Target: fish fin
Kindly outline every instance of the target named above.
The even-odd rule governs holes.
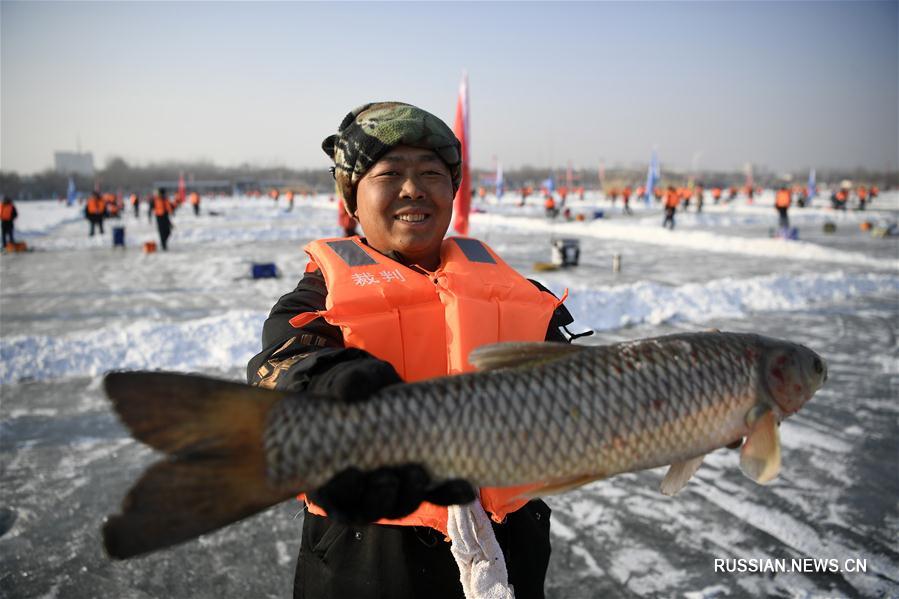
[[[583,351],[586,347],[571,344],[547,342],[506,342],[481,346],[473,350],[469,355],[469,362],[479,370],[483,371],[524,366],[530,366],[551,361]]]
[[[668,496],[672,496],[679,492],[686,484],[699,468],[705,456],[705,454],[691,459],[671,464],[660,486],[661,493]]]
[[[203,450],[214,452],[220,446],[232,447],[236,444],[256,443],[261,438],[266,416],[272,405],[285,394],[239,383],[190,374],[161,372],[136,371],[109,373],[104,380],[104,388],[115,410],[134,438],[164,453],[175,454],[184,451],[195,452]]]
[[[105,519],[102,531],[106,551],[113,559],[126,559],[181,543],[258,513],[295,495],[295,492],[273,488],[267,484],[262,451],[239,458],[219,457],[180,457],[170,461],[160,461],[150,467],[128,493],[122,504],[121,513]]]
[[[775,478],[779,472],[781,464],[781,457],[779,435],[776,417],[772,411],[768,410],[754,421],[741,449],[740,466],[745,475],[760,484],[766,484]]]
[[[294,495],[294,491],[273,487],[267,482],[263,441],[266,414],[282,394],[244,385],[197,376],[171,373],[135,372],[109,374],[105,380],[105,389],[117,412],[135,438],[170,455],[148,468],[124,499],[120,514],[107,518],[102,529],[106,551],[113,558],[124,559],[178,544],[259,512]]]
[[[533,499],[562,493],[595,481],[606,478],[606,475],[587,474],[589,475],[581,475],[549,481],[545,484],[536,488],[532,488],[521,494],[518,498],[529,499]]]

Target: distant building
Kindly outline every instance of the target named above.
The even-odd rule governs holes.
[[[92,153],[88,152],[87,153],[58,151],[54,153],[56,172],[68,175],[71,174],[77,174],[87,176],[93,176],[94,169]]]

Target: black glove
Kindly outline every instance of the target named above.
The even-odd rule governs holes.
[[[395,519],[401,518],[415,511],[424,500],[439,505],[463,504],[473,501],[477,495],[467,480],[455,479],[434,485],[423,467],[416,463],[392,467],[383,467],[365,473],[355,468],[349,468],[337,474],[327,483],[307,496],[325,510],[329,517],[346,524],[366,524],[382,518]]]
[[[369,523],[382,518],[397,519],[412,513],[424,501],[444,505],[470,502],[476,497],[475,491],[468,482],[458,479],[434,484],[423,467],[417,464],[408,464],[400,466],[384,467],[365,472],[355,468],[349,468],[337,474],[327,483],[308,495],[311,500],[325,509],[330,518],[349,524]],[[390,363],[378,359],[363,350],[349,348],[320,350],[298,364],[309,380],[306,390],[311,393],[327,395],[348,403],[363,402],[386,386],[402,383],[402,379]]]
[[[364,401],[386,386],[404,382],[389,362],[380,360],[362,350],[354,349],[345,349],[335,354],[319,358],[320,367],[328,368],[319,374],[311,376],[307,391],[312,393],[328,395],[347,403],[354,403]]]

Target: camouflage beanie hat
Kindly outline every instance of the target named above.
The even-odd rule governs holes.
[[[379,160],[394,147],[404,145],[433,150],[449,168],[454,192],[458,190],[461,181],[462,169],[461,145],[451,129],[440,119],[426,111],[411,105],[399,102],[379,102],[366,104],[350,112],[341,123],[337,134],[327,137],[322,144],[322,148],[334,162],[333,174],[339,191],[350,213],[354,213],[356,208],[356,186],[365,173]]]

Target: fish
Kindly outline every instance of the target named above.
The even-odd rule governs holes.
[[[669,496],[682,489],[711,450],[740,445],[740,469],[761,485],[773,480],[782,468],[778,423],[797,412],[827,380],[827,365],[820,355],[801,345],[755,334],[709,331],[678,334],[598,346],[537,342],[500,343],[477,348],[468,356],[474,372],[385,387],[363,402],[341,402],[328,397],[272,390],[197,375],[146,371],[108,373],[103,382],[115,412],[134,438],[166,455],[150,467],[126,495],[120,513],[107,518],[102,529],[106,551],[113,558],[124,559],[178,544],[255,514],[301,493],[313,491],[350,466],[364,470],[413,463],[422,465],[434,481],[462,479],[477,487],[533,486],[526,497],[547,496],[623,473],[669,465],[659,490]]]

